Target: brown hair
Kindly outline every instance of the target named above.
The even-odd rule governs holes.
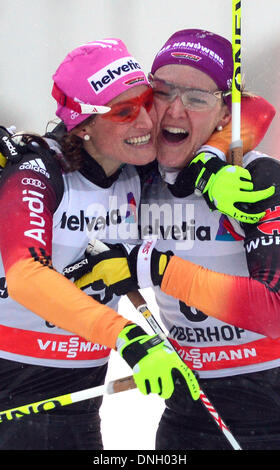
[[[68,133],[67,132],[60,142],[61,148],[61,152],[63,156],[67,163],[67,169],[64,167],[65,171],[69,172],[81,169],[83,157],[82,153],[83,147],[83,142],[81,138],[74,134]]]
[[[81,123],[74,128],[74,129],[67,133],[65,133],[60,142],[62,155],[66,160],[68,164],[68,172],[78,170],[81,168],[84,156],[83,155],[83,139],[77,135],[76,135],[75,131],[76,131],[89,124],[94,120],[95,116],[90,116]]]
[[[83,159],[83,140],[79,137],[73,133],[66,133],[62,137],[56,138],[50,134],[46,136],[50,138],[54,138],[60,146],[61,152],[54,152],[54,158],[59,161],[60,164],[64,171],[67,173],[75,171],[81,168]],[[42,148],[46,150],[51,150],[50,146],[43,136],[30,132],[21,132],[16,134],[16,136],[21,138],[22,143],[27,144],[36,143]]]

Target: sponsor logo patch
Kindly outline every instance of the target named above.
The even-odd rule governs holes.
[[[126,57],[117,60],[108,66],[108,65],[97,72],[88,78],[88,82],[93,89],[95,94],[98,94],[103,91],[109,86],[117,80],[137,71],[141,70],[141,66],[134,58],[130,57]]]
[[[202,57],[197,56],[193,54],[181,52],[174,52],[170,54],[173,56],[171,57],[178,58],[179,58],[191,60],[197,62],[202,59],[200,58]]]
[[[130,86],[140,82],[144,82],[145,80],[143,76],[138,76],[140,77],[136,77],[132,79],[128,80],[124,82],[125,85]]]

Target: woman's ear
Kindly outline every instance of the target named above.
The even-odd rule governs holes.
[[[77,129],[72,131],[74,135],[78,136],[79,137],[83,140],[86,138],[84,137],[88,135],[88,132],[86,128],[79,128],[81,129]]]
[[[92,126],[96,125],[95,124],[95,116],[91,116],[91,117],[86,119],[86,120],[71,131],[73,134],[79,137],[83,140],[90,140],[91,130]]]
[[[231,114],[227,106],[225,105],[223,108],[223,114],[219,120],[217,124],[217,128],[223,128],[230,122],[231,118]]]

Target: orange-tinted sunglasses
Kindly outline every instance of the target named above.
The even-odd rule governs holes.
[[[110,111],[106,113],[101,115],[101,118],[110,120],[111,121],[121,123],[133,122],[139,114],[142,105],[148,113],[151,109],[153,104],[153,92],[152,88],[148,88],[145,92],[138,96],[129,100],[123,101],[112,105]]]

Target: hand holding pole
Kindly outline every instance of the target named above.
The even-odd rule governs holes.
[[[232,38],[233,60],[233,69],[234,67],[232,83],[232,141],[230,149],[230,163],[237,165],[242,166],[243,154],[243,144],[241,138],[241,87],[242,83],[241,70],[241,0],[232,0]]]

